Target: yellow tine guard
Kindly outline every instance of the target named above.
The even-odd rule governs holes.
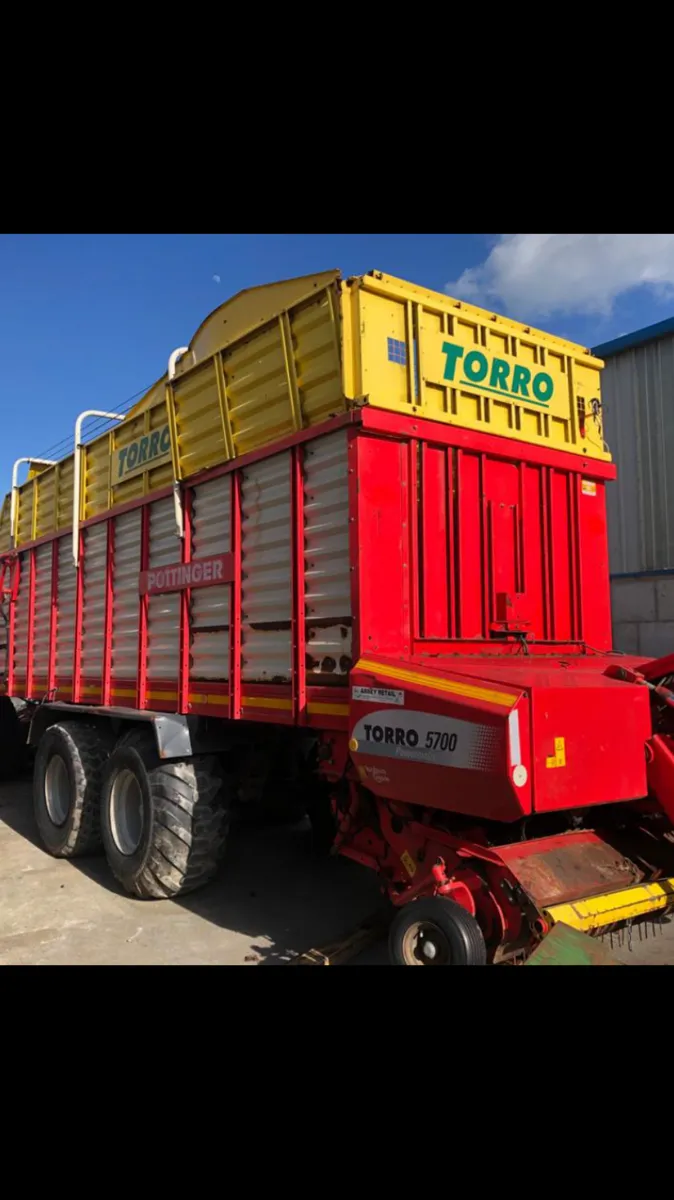
[[[674,878],[667,878],[651,883],[637,884],[625,889],[567,903],[555,905],[544,911],[544,916],[552,923],[562,922],[578,930],[587,931],[657,911],[662,911],[674,906]]]

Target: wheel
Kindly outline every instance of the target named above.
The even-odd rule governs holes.
[[[112,740],[105,729],[74,722],[49,726],[41,738],[36,755],[33,784],[34,812],[43,846],[55,857],[71,858],[96,852],[101,846],[99,807],[102,769],[110,751]]]
[[[0,780],[10,780],[17,777],[27,764],[28,758],[26,750],[26,725],[21,722],[17,708],[20,702],[15,702],[7,696],[0,696]]]
[[[135,728],[122,737],[113,751],[103,775],[101,798],[101,829],[106,858],[116,878],[128,892],[142,899],[170,898],[185,894],[202,886],[215,875],[225,846],[229,815],[220,765],[215,757],[163,762],[159,759],[151,731]]]
[[[430,897],[408,902],[398,913],[392,924],[389,935],[389,952],[391,960],[395,965],[414,966],[486,965],[485,941],[477,921],[457,903],[440,897]]]

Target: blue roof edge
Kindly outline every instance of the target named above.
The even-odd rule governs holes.
[[[595,357],[603,359],[646,343],[674,333],[674,316],[658,323],[643,328],[595,347],[591,351]]]

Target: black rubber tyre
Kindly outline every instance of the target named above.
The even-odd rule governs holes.
[[[224,851],[229,821],[228,795],[218,760],[214,756],[164,762],[159,759],[151,731],[135,728],[121,738],[111,755],[103,776],[101,798],[101,829],[106,858],[116,878],[128,892],[142,899],[164,899],[186,894],[206,884],[216,873]]]
[[[484,938],[476,920],[456,902],[440,897],[429,897],[409,902],[397,914],[389,931],[389,955],[393,965],[416,966],[469,966],[486,965],[486,948]]]
[[[19,718],[16,705],[8,696],[0,696],[0,780],[10,780],[19,776],[27,764],[28,758],[26,747],[26,730]]]
[[[112,740],[105,729],[76,722],[63,722],[49,727],[42,736],[36,754],[33,782],[34,813],[42,843],[54,857],[72,858],[94,853],[101,848],[99,809],[102,770],[111,748]]]

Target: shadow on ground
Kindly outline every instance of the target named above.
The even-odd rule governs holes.
[[[308,823],[292,827],[234,824],[220,874],[209,886],[178,901],[137,901],[127,896],[116,882],[102,856],[66,862],[54,860],[41,848],[32,812],[30,777],[10,785],[0,785],[0,821],[34,849],[24,848],[13,839],[17,873],[44,872],[43,889],[68,887],[81,912],[86,897],[69,872],[75,872],[107,891],[108,900],[96,899],[101,916],[92,910],[92,933],[99,924],[110,930],[105,936],[121,940],[122,924],[139,923],[148,939],[161,937],[171,961],[199,961],[279,965],[289,963],[296,954],[339,938],[383,904],[376,880],[367,870],[340,858],[317,859],[311,853]],[[379,946],[359,956],[358,963],[386,961]],[[184,921],[188,913],[213,927],[212,931],[203,930],[197,921]],[[22,901],[22,929],[31,917]],[[141,945],[131,961],[143,962]],[[173,914],[175,929],[166,926],[169,914]],[[223,931],[221,958],[217,930]],[[79,923],[68,920],[65,906],[63,925]],[[43,909],[49,897],[40,897]],[[175,936],[175,953],[170,949]],[[86,896],[95,896],[89,887]]]

